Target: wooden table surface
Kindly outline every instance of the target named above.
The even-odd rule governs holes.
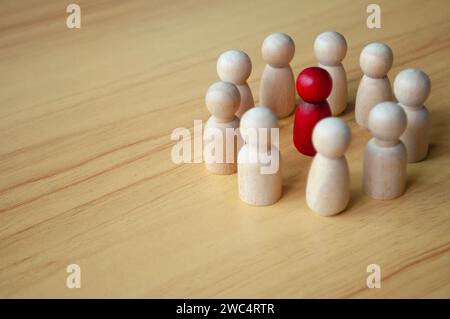
[[[368,29],[366,8],[370,1],[146,1],[77,0],[81,8],[81,29],[67,29],[65,1],[25,1],[3,0],[0,9],[0,297],[403,297],[450,297],[450,5],[448,1],[381,1],[382,29]],[[312,50],[315,35],[328,29],[344,33],[349,47],[344,63],[349,77],[349,106],[342,118],[349,123],[354,137],[347,155],[351,174],[351,199],[348,209],[337,217],[321,218],[310,212],[305,203],[305,183],[311,159],[298,154],[291,142],[293,116],[280,121],[283,180],[283,198],[273,206],[256,208],[239,201],[236,176],[213,176],[200,164],[174,164],[171,160],[171,131],[179,126],[192,129],[195,119],[206,120],[209,116],[204,103],[205,90],[217,79],[215,64],[220,53],[233,47],[245,50],[254,61],[249,84],[257,101],[263,64],[259,46],[269,33],[278,31],[290,34],[296,43],[296,54],[292,64],[295,73],[316,63]],[[409,165],[407,190],[403,197],[386,202],[369,199],[361,190],[363,150],[371,135],[355,124],[353,106],[361,73],[358,63],[360,50],[371,41],[385,41],[394,51],[394,65],[389,74],[391,81],[399,71],[410,66],[423,69],[432,79],[432,92],[426,103],[432,115],[431,148],[427,161]],[[75,263],[81,267],[81,289],[66,288],[66,266]],[[381,289],[367,289],[368,264],[381,265]]]

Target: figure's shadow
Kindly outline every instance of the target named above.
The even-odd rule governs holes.
[[[424,160],[424,161],[429,160],[435,159],[441,157],[444,153],[445,155],[445,148],[441,147],[437,144],[433,143],[429,144],[428,153]]]
[[[348,103],[347,103],[346,107],[343,113],[342,113],[338,116],[349,116],[354,117],[354,113],[355,107],[354,103],[350,102]]]

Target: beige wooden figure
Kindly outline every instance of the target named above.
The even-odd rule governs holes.
[[[289,116],[294,111],[296,100],[294,75],[289,63],[293,59],[295,51],[295,46],[293,40],[287,35],[283,33],[273,33],[264,40],[262,47],[262,54],[263,58],[267,64],[263,73],[260,86],[260,94],[259,103],[272,109],[279,119]]]
[[[282,193],[281,160],[280,153],[277,145],[272,144],[278,144],[278,127],[276,115],[267,107],[257,106],[259,107],[252,108],[244,114],[241,120],[241,133],[245,143],[239,152],[238,159],[238,181],[239,195],[241,200],[251,205],[262,206],[273,204],[278,201]]]
[[[350,180],[348,164],[344,154],[349,145],[351,137],[351,131],[345,122],[338,118],[334,117],[330,117],[322,120],[316,125],[313,131],[313,144],[317,152],[312,162],[308,176],[306,190],[306,201],[311,210],[322,216],[331,216],[339,213],[346,208],[350,197]]]
[[[365,152],[363,172],[363,183],[365,192],[370,196],[375,199],[387,200],[396,198],[403,194],[406,185],[407,153],[405,145],[399,139],[406,128],[407,122],[407,118],[405,113],[401,107],[395,102],[382,102],[373,108],[369,116],[368,125],[373,137],[367,144]]]
[[[360,57],[360,66],[364,74],[360,82],[357,92],[355,106],[355,117],[356,121],[359,125],[368,128],[368,117],[371,110],[374,106],[384,101],[393,101],[392,89],[387,74],[391,67],[393,62],[393,54],[391,49],[386,44],[380,43],[371,43],[362,50]]]
[[[318,35],[314,43],[314,49],[315,55],[318,61],[318,66],[328,71],[332,79],[332,90],[327,100],[330,106],[333,116],[336,116],[340,114],[345,110],[347,103],[347,79],[346,72],[341,62],[345,57],[347,50],[347,43],[344,37],[340,33],[334,32],[324,32]]]
[[[211,173],[224,175],[236,173],[237,168],[237,160],[238,144],[240,143],[239,120],[235,115],[240,103],[240,92],[234,84],[227,82],[216,82],[209,87],[205,99],[207,108],[212,115],[208,120],[205,126],[204,133],[204,158],[206,167]]]
[[[249,108],[254,107],[254,99],[247,81],[252,71],[252,64],[250,58],[245,52],[238,50],[230,50],[221,54],[217,62],[217,72],[221,80],[235,84],[239,90],[241,98],[240,106],[235,115],[240,118]]]
[[[431,83],[429,77],[422,71],[418,69],[407,69],[400,72],[395,79],[394,84],[394,93],[399,103],[403,108],[407,116],[407,128],[400,138],[405,145],[407,150],[408,162],[417,162],[423,160],[426,156],[428,152],[429,142],[430,122],[429,113],[427,109],[423,104],[429,95],[431,87]]]

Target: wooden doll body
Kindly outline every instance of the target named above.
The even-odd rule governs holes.
[[[407,174],[407,153],[406,148],[399,138],[406,128],[407,122],[406,114],[398,104],[393,102],[382,102],[373,108],[369,116],[369,120],[368,125],[373,137],[368,143],[365,151],[363,171],[363,186],[366,193],[371,197],[375,199],[387,200],[396,198],[402,195],[405,190]]]
[[[333,87],[331,93],[327,99],[332,115],[336,116],[344,112],[346,108],[348,96],[347,89],[347,79],[346,72],[342,64],[334,66],[330,66],[324,65],[319,63],[318,66],[328,71],[332,79]]]
[[[206,168],[212,173],[222,175],[226,175],[235,173],[237,169],[237,148],[240,142],[239,120],[235,115],[240,103],[240,95],[239,91],[235,85],[229,82],[216,82],[209,87],[206,96],[205,100],[207,108],[212,115],[208,120],[205,126],[204,135],[204,159]]]
[[[240,93],[241,97],[241,101],[240,106],[237,112],[236,113],[236,117],[241,118],[246,111],[255,106],[253,95],[249,86],[247,83],[243,83],[245,84],[238,84],[236,85]]]
[[[393,99],[392,90],[390,82],[387,76],[380,78],[372,78],[366,75],[363,75],[358,88],[356,96],[355,109],[355,117],[356,121],[359,125],[367,128],[368,116],[373,107],[380,103],[384,101],[392,101]]]
[[[313,160],[308,177],[306,198],[308,206],[313,210],[323,216],[329,216],[334,215],[344,210],[347,206],[350,195],[350,179],[347,161],[345,157],[335,158],[329,158],[318,153]],[[318,198],[321,196],[326,197],[322,199]]]
[[[289,116],[294,111],[295,105],[295,87],[294,76],[290,64],[295,52],[295,46],[293,41],[288,35],[281,33],[273,33],[264,40],[262,47],[262,52],[263,58],[267,64],[264,69],[260,85],[260,93],[259,104],[268,107],[276,114],[278,118],[283,118]]]
[[[380,43],[371,43],[362,50],[360,57],[360,67],[364,74],[361,80],[357,91],[355,105],[355,119],[358,124],[366,128],[368,127],[368,118],[371,111],[377,104],[386,101],[393,101],[392,89],[387,74],[391,67],[393,62],[393,54],[391,49],[386,44]]]
[[[279,200],[282,194],[281,159],[279,150],[277,146],[278,140],[274,141],[273,129],[278,131],[277,118],[274,112],[266,107],[258,106],[251,109],[244,114],[241,120],[241,132],[246,144],[240,149],[238,157],[238,186],[240,199],[248,204],[258,206],[264,206],[273,204]]]
[[[399,139],[405,144],[407,151],[408,162],[412,163],[421,161],[427,157],[429,145],[430,125],[430,117],[427,108],[423,106],[418,108],[405,106],[400,103],[399,105],[402,106],[407,116],[408,125],[405,131]]]
[[[237,170],[237,163],[238,145],[240,144],[239,119],[235,116],[232,121],[222,122],[212,115],[205,124],[204,133],[204,145],[205,149],[210,149],[213,156],[218,160],[214,162],[205,162],[206,169],[212,173],[222,175],[234,174]],[[217,145],[222,148],[221,151],[222,156],[219,158],[216,148]],[[236,134],[230,139],[230,134],[227,130],[234,130]],[[215,144],[217,139],[221,139],[220,143]],[[232,161],[227,162],[227,158],[232,158]]]
[[[394,144],[384,144],[374,138],[367,143],[364,160],[364,190],[369,196],[375,199],[387,200],[396,198],[402,195],[405,189],[407,172],[407,155],[405,145],[400,141]]]
[[[340,114],[345,110],[347,103],[347,79],[346,72],[342,64],[342,61],[345,57],[347,50],[347,44],[343,35],[337,32],[323,32],[316,37],[314,44],[314,52],[318,62],[318,66],[326,70],[330,74],[332,81],[332,91],[327,99],[333,116],[336,116]]]
[[[313,160],[309,171],[306,188],[306,202],[310,209],[322,216],[331,216],[339,213],[347,207],[350,196],[350,180],[348,164],[344,154],[349,145],[351,137],[351,132],[346,123],[340,119],[335,117],[330,117],[319,122],[316,126],[313,133],[313,140],[317,153]]]
[[[290,66],[284,67],[274,67],[270,65],[266,65],[262,77],[260,87],[260,105],[266,105],[274,111],[278,118],[283,118],[289,116],[293,111],[295,107],[295,92],[294,75]]]
[[[239,193],[240,199],[250,205],[261,206],[271,205],[280,199],[282,191],[282,185],[281,168],[272,174],[262,174],[262,170],[265,166],[267,168],[268,164],[260,160],[260,159],[265,157],[258,154],[258,149],[248,145],[244,145],[239,152],[238,165]],[[279,151],[276,147],[272,146],[270,152],[278,152],[279,164],[281,164],[281,155]],[[257,158],[257,162],[255,164],[247,160],[252,157]]]
[[[394,83],[394,92],[396,97],[407,116],[407,126],[405,131],[400,138],[405,145],[407,150],[408,162],[417,162],[422,160],[427,156],[429,144],[430,126],[430,118],[428,110],[423,104],[429,95],[431,88],[431,82],[426,73],[419,69],[404,69],[396,77]]]

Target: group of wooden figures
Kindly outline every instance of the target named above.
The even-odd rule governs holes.
[[[293,143],[299,152],[308,156],[314,156],[308,176],[306,188],[306,200],[309,207],[315,212],[323,216],[334,215],[346,209],[350,195],[350,181],[348,164],[344,154],[350,144],[351,132],[347,124],[336,116],[345,110],[347,103],[347,77],[342,63],[347,51],[346,39],[338,32],[323,32],[314,41],[314,51],[319,66],[304,69],[298,76],[296,83],[290,63],[295,53],[294,41],[287,35],[282,33],[270,34],[263,42],[262,55],[266,63],[260,85],[259,105],[255,106],[253,95],[247,83],[252,70],[251,60],[245,52],[232,49],[219,56],[216,70],[221,81],[211,84],[206,95],[206,105],[211,115],[205,127],[205,133],[210,127],[224,132],[228,127],[238,130],[245,144],[240,147],[237,139],[223,140],[223,154],[233,151],[235,155],[232,161],[206,161],[207,170],[217,174],[232,174],[238,172],[239,197],[246,203],[259,206],[275,204],[282,195],[281,164],[275,172],[265,173],[260,170],[269,164],[260,160],[249,162],[248,157],[258,158],[261,151],[279,155],[279,149],[272,144],[271,129],[278,128],[278,119],[290,116],[294,112],[296,100],[295,88],[301,98],[295,114],[293,130]],[[375,199],[388,200],[402,195],[405,189],[407,163],[421,161],[426,157],[428,151],[430,123],[428,110],[423,105],[429,94],[431,86],[429,77],[420,69],[405,69],[396,76],[394,86],[395,101],[387,74],[393,64],[393,52],[387,45],[382,43],[370,43],[361,51],[360,66],[364,74],[360,82],[355,103],[355,116],[357,124],[370,130],[373,136],[366,146],[363,169],[363,188],[368,195]],[[250,129],[258,132],[256,141],[248,138]],[[205,147],[215,142],[205,134]]]

